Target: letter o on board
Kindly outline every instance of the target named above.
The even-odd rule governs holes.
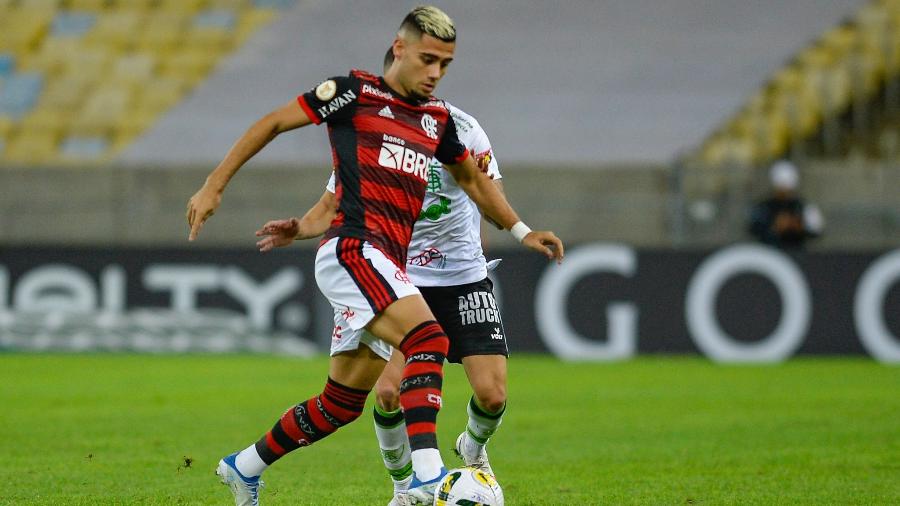
[[[802,274],[789,257],[774,249],[756,245],[737,245],[719,251],[703,262],[689,283],[685,309],[687,325],[693,339],[702,352],[713,360],[725,362],[776,362],[788,359],[802,343],[809,326],[811,311],[811,299],[808,286]],[[763,276],[774,284],[780,296],[783,306],[781,319],[772,334],[755,343],[745,343],[737,341],[723,331],[719,324],[715,313],[716,299],[724,283],[739,273],[755,273]]]
[[[897,337],[892,335],[884,319],[883,310],[884,301],[891,286],[896,282],[900,281],[900,250],[896,250],[883,256],[868,268],[861,278],[857,288],[854,300],[854,316],[855,326],[861,343],[871,355],[879,361],[893,363],[900,362],[900,344]]]

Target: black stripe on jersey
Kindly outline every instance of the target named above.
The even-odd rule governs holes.
[[[356,235],[362,237],[365,231],[364,209],[361,198],[361,186],[357,153],[357,133],[353,124],[342,124],[334,126],[329,126],[329,135],[337,158],[338,176],[342,189],[342,196],[339,207],[344,216],[344,221],[340,228],[350,235]]]

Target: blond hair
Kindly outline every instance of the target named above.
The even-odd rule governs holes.
[[[424,33],[446,42],[453,42],[456,38],[456,31],[453,20],[443,11],[435,6],[427,5],[420,5],[411,10],[404,19],[398,32],[401,36],[410,31],[420,37]]]

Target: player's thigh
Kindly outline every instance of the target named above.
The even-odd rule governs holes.
[[[381,408],[389,411],[393,411],[399,407],[399,389],[405,364],[405,360],[402,353],[398,350],[394,350],[390,360],[387,364],[377,381],[375,386],[376,400]]]
[[[500,355],[470,355],[462,358],[463,366],[476,398],[483,407],[493,411],[501,409],[507,398],[507,357]]]
[[[366,327],[369,332],[397,348],[408,333],[421,323],[436,319],[421,295],[415,294],[403,297],[393,302],[371,320]]]
[[[329,377],[342,385],[352,388],[368,391],[372,389],[384,369],[387,362],[367,346],[361,346],[356,349],[339,353],[331,357],[329,368]]]

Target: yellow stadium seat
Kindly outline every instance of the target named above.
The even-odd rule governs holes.
[[[0,139],[4,139],[9,137],[14,128],[16,123],[13,119],[9,117],[4,115],[0,115]]]
[[[159,0],[159,4],[157,8],[163,11],[193,14],[197,12],[204,7],[206,0]]]
[[[90,75],[102,78],[110,67],[115,57],[110,48],[104,47],[93,47],[82,49],[64,62],[64,72],[70,75]]]
[[[34,9],[42,9],[49,10],[61,8],[63,3],[61,0],[19,0],[19,5],[21,8]]]
[[[205,77],[217,62],[216,55],[210,53],[205,51],[195,50],[186,50],[173,55],[167,60],[162,63],[161,75],[184,78],[193,85]]]
[[[185,81],[179,79],[163,77],[155,80],[143,89],[138,101],[135,105],[135,111],[143,111],[147,113],[154,113],[166,110],[181,100],[185,93],[187,86]]]
[[[240,15],[238,23],[236,43],[238,45],[243,44],[247,39],[251,35],[263,26],[267,24],[275,18],[277,11],[269,9],[247,9]]]
[[[15,53],[21,53],[34,50],[40,43],[47,31],[54,13],[41,10],[29,9],[13,9],[0,19],[0,51],[11,51]]]
[[[227,9],[237,11],[251,7],[252,7],[252,0],[208,0],[207,8],[214,9]]]
[[[136,42],[144,20],[147,16],[144,12],[137,10],[126,10],[124,11],[112,11],[99,16],[96,25],[85,36],[85,42],[90,44],[105,45],[110,45],[124,50]]]
[[[206,27],[207,28],[197,28],[187,31],[185,37],[185,46],[194,50],[210,51],[219,53],[230,49],[236,41],[236,35],[226,29]]]
[[[61,76],[50,81],[39,99],[37,107],[49,109],[76,110],[81,106],[88,88],[92,81],[86,76],[73,77]]]
[[[52,76],[63,71],[66,61],[74,57],[82,49],[79,38],[65,37],[48,37],[43,41],[38,50],[23,57],[20,63],[22,69],[30,71],[39,71]]]
[[[109,8],[111,4],[111,0],[68,0],[68,7],[73,10],[86,11],[90,11],[94,12],[103,11]]]
[[[62,110],[38,109],[33,111],[21,119],[18,127],[24,131],[42,132],[48,135],[59,137],[68,129],[75,115],[70,111]]]
[[[58,144],[59,140],[56,136],[43,133],[39,131],[23,131],[11,139],[3,155],[5,161],[30,165],[50,162],[56,157]]]
[[[187,24],[187,17],[176,13],[162,12],[148,16],[145,21],[144,26],[135,42],[135,48],[139,50],[147,50],[159,53],[168,53],[178,49],[183,39]]]
[[[119,83],[145,84],[149,82],[153,77],[157,62],[155,55],[148,53],[132,53],[121,57],[114,62],[108,77],[114,82]]]

